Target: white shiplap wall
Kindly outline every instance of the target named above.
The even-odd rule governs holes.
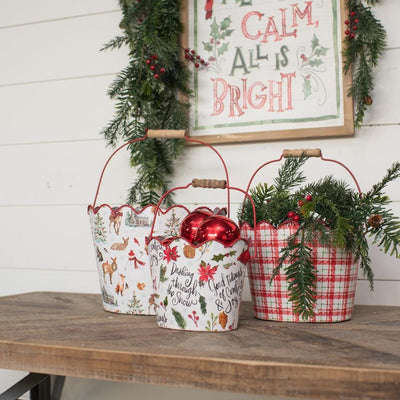
[[[1,184],[0,197],[0,296],[31,291],[49,290],[75,292],[99,292],[86,206],[92,201],[99,172],[110,151],[99,133],[113,114],[113,105],[105,93],[113,78],[127,63],[126,51],[99,52],[101,46],[119,33],[120,11],[116,0],[0,0],[0,180]],[[325,156],[343,161],[353,170],[365,191],[380,178],[392,161],[399,159],[399,81],[400,39],[398,19],[400,2],[385,2],[374,9],[387,29],[389,37],[388,44],[376,75],[376,89],[373,95],[374,101],[362,127],[353,138],[231,145],[224,145],[219,148],[228,165],[234,186],[245,187],[252,171],[263,162],[279,155],[283,148],[322,147]],[[376,277],[375,292],[371,294],[366,281],[360,276],[356,301],[360,304],[377,304],[400,305],[400,269],[397,261],[373,249],[371,253]],[[133,386],[75,379],[69,379],[64,394],[63,399],[104,399],[112,396],[120,399],[131,398]],[[174,183],[188,182],[194,177],[222,177],[208,149],[190,147],[178,162]],[[122,153],[112,161],[100,195],[106,202],[123,204],[127,187],[134,178],[128,166],[128,154]],[[166,398],[203,397],[239,399],[244,396],[211,392],[168,389],[144,385],[134,385],[134,390],[143,398],[155,398],[160,392]],[[0,392],[24,373],[0,371]],[[397,182],[388,188],[395,210],[400,211],[400,186]],[[180,202],[190,202],[192,194],[186,192],[176,199]],[[207,196],[195,194],[201,203],[207,202]]]

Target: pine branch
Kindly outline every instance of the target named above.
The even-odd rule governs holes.
[[[305,177],[303,173],[300,169],[304,164],[308,158],[303,155],[300,157],[290,157],[286,158],[282,166],[278,172],[278,176],[274,180],[274,182],[277,193],[287,191],[292,189],[298,186],[305,181]]]
[[[186,65],[180,60],[181,50],[179,41],[183,28],[180,18],[180,0],[154,0],[140,1],[120,0],[122,19],[120,24],[123,34],[116,37],[102,48],[115,50],[125,45],[129,48],[129,65],[120,72],[109,87],[108,94],[116,103],[114,117],[102,131],[109,145],[115,146],[119,139],[130,140],[144,137],[147,128],[158,129],[182,129],[189,130],[189,105],[181,101],[182,96],[190,96],[189,81],[190,73]],[[129,191],[128,203],[136,202],[143,206],[158,201],[159,197],[167,190],[169,176],[173,174],[174,161],[183,150],[183,141],[176,139],[147,139],[129,146],[131,166],[136,168],[137,178]]]
[[[353,98],[355,109],[354,127],[360,127],[368,106],[371,102],[371,93],[374,87],[373,71],[377,66],[386,45],[386,31],[380,22],[373,15],[370,7],[364,6],[361,0],[347,0],[346,5],[349,12],[349,16],[347,20],[348,27],[346,31],[347,36],[343,53],[344,61],[343,70],[346,74],[352,66],[353,78],[352,84],[348,92]],[[368,0],[367,3],[371,5],[378,3],[378,0]]]

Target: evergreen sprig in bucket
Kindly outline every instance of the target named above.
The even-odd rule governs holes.
[[[256,207],[257,223],[255,228],[252,222],[250,205],[246,201],[239,215],[242,226],[242,236],[254,239],[251,249],[258,245],[262,252],[258,260],[249,263],[250,284],[257,318],[295,321],[332,322],[350,319],[353,306],[358,264],[369,281],[372,290],[374,278],[369,251],[368,237],[386,253],[399,257],[400,231],[400,219],[390,210],[390,199],[384,192],[386,186],[400,176],[400,163],[396,162],[388,169],[384,177],[367,192],[361,193],[357,182],[349,169],[337,161],[323,158],[320,149],[310,151],[284,152],[279,159],[263,164],[255,173],[249,184],[248,191],[255,174],[266,165],[286,158],[272,184],[261,183],[249,191]],[[343,166],[354,179],[358,190],[353,189],[345,182],[328,175],[316,182],[305,184],[305,176],[301,169],[309,156],[316,156],[325,161],[333,161]],[[337,312],[334,307],[341,308]]]

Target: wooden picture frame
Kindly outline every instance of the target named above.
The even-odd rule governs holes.
[[[190,99],[192,123],[191,136],[209,143],[222,143],[298,139],[354,135],[352,98],[346,95],[351,83],[351,74],[344,75],[342,67],[342,49],[346,19],[345,0],[184,0],[182,14],[184,25],[183,45],[186,59],[193,70],[193,86],[194,96]]]

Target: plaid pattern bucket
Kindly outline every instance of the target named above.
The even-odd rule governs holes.
[[[249,224],[245,223],[241,226],[241,236],[249,241],[249,247],[251,258],[248,265],[248,275],[252,299],[256,318],[267,320],[294,322],[339,322],[351,319],[354,303],[358,271],[358,263],[354,259],[354,255],[343,249],[330,246],[323,246],[318,242],[308,245],[312,250],[312,262],[316,271],[316,299],[314,309],[315,315],[305,321],[294,313],[289,291],[287,277],[283,269],[272,278],[274,269],[277,265],[281,250],[287,245],[288,238],[298,230],[299,224],[292,220],[284,223],[276,228],[266,221],[259,222],[254,230]],[[320,149],[308,149],[304,150],[285,150],[279,159],[270,161],[260,166],[251,177],[246,192],[248,193],[253,179],[260,169],[271,163],[280,161],[285,157],[298,157],[304,154],[310,157],[318,157],[322,160],[336,163],[343,167],[351,176],[359,192],[361,192],[358,182],[351,171],[343,164],[335,160],[323,158],[322,154]]]
[[[295,233],[298,228],[297,222],[287,222],[276,228],[266,222],[262,222],[257,225],[256,241],[254,238],[254,230],[247,223],[242,226],[241,231],[243,238],[249,240],[250,253],[255,255],[255,245],[257,249],[256,258],[250,260],[248,266],[248,274],[253,305],[256,318],[267,320],[294,322],[303,322],[301,318],[293,312],[289,296],[288,283],[285,275],[282,270],[271,280],[274,268],[277,264],[281,249],[286,245],[288,237]],[[308,320],[308,322],[338,322],[350,319],[352,315],[357,279],[358,263],[354,261],[354,257],[343,249],[326,246],[316,243],[312,246],[312,262],[316,269],[316,288],[317,296],[314,310],[316,315]]]

